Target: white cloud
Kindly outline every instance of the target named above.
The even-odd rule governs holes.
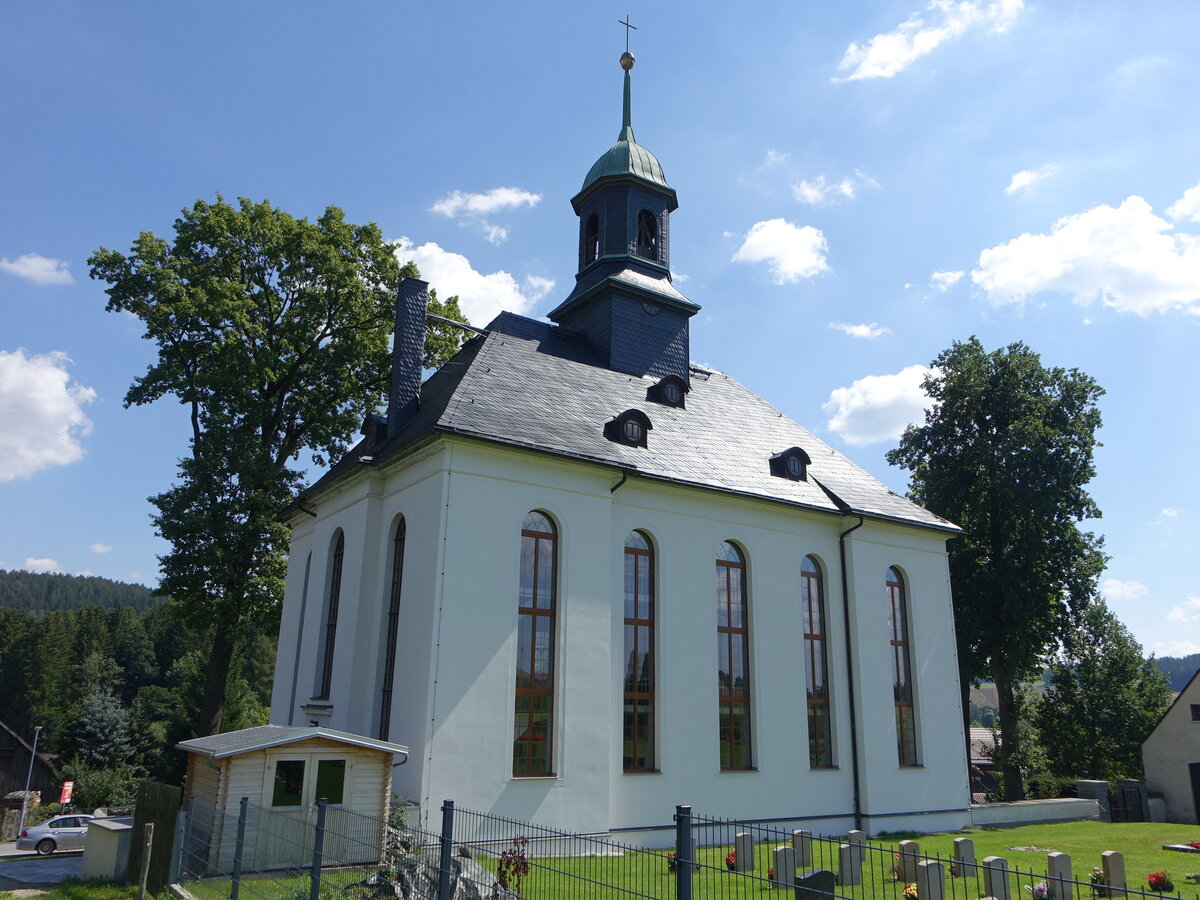
[[[1167,215],[1177,222],[1200,222],[1200,184],[1186,190],[1180,199],[1167,209]]]
[[[828,180],[824,174],[810,180],[803,180],[792,186],[793,194],[798,201],[816,206],[831,202],[838,202],[854,199],[861,188],[876,188],[880,186],[877,180],[856,169],[854,174],[838,180]]]
[[[1170,233],[1171,224],[1154,214],[1148,203],[1140,196],[1130,196],[1117,208],[1104,205],[1057,220],[1047,234],[1023,234],[1007,243],[983,250],[971,278],[994,304],[1022,304],[1033,295],[1045,291],[1067,292],[1077,304],[1085,305],[1096,299],[1119,311],[1145,315],[1177,308],[1200,314],[1200,238],[1182,233]]]
[[[965,272],[961,270],[955,271],[941,271],[932,273],[931,278],[931,283],[934,289],[944,293],[960,281],[964,277]]]
[[[1180,657],[1200,653],[1200,643],[1188,640],[1174,640],[1172,641],[1156,641],[1150,649],[1159,657],[1165,656]]]
[[[408,237],[402,237],[394,242],[396,258],[402,263],[412,261],[419,267],[423,279],[429,282],[443,299],[458,295],[463,312],[471,323],[486,325],[502,310],[518,313],[527,313],[535,302],[551,290],[555,284],[552,280],[532,275],[526,276],[523,288],[509,272],[501,270],[488,274],[477,272],[465,256],[444,249],[432,241],[416,246]]]
[[[500,211],[538,205],[542,198],[540,194],[513,187],[498,187],[484,193],[471,193],[455,190],[436,201],[429,210],[452,219],[462,219],[464,224],[473,226],[481,230],[488,241],[494,244],[501,244],[509,237],[509,228],[489,221],[488,216]]]
[[[1179,508],[1168,507],[1162,509],[1160,513],[1161,517],[1172,518],[1177,517],[1181,511]]]
[[[826,426],[850,445],[863,445],[898,438],[906,426],[924,421],[924,411],[929,401],[921,386],[932,370],[920,364],[907,367],[895,374],[866,376],[853,382],[849,387],[840,387],[833,390],[822,408],[829,416]]]
[[[21,256],[14,260],[0,259],[0,269],[39,285],[54,285],[71,284],[75,282],[69,270],[67,262],[32,253]]]
[[[787,152],[778,151],[773,148],[769,148],[766,152],[763,162],[760,165],[758,169],[763,170],[777,167],[787,161],[791,155]]]
[[[25,559],[23,567],[25,571],[36,573],[63,573],[64,571],[60,564],[56,560],[49,558],[34,558],[30,557]]]
[[[1180,624],[1200,623],[1200,595],[1188,595],[1182,603],[1175,606],[1169,611],[1166,618],[1169,623]]]
[[[29,477],[45,468],[76,462],[86,454],[79,439],[90,433],[92,424],[83,411],[83,406],[96,398],[96,391],[71,382],[67,367],[69,360],[65,354],[57,352],[28,356],[22,348],[15,351],[0,351],[0,483]]]
[[[1115,604],[1133,602],[1145,596],[1149,591],[1148,586],[1136,581],[1122,581],[1110,577],[1103,582],[1100,588],[1106,599]]]
[[[995,33],[1003,33],[1013,23],[1023,6],[1023,0],[996,0],[988,4],[976,0],[932,0],[924,10],[913,14],[892,31],[877,34],[864,45],[851,42],[837,68],[848,75],[833,80],[847,81],[874,78],[890,78],[907,68],[918,59],[930,53],[947,40],[959,37],[971,28],[985,26]]]
[[[828,247],[822,232],[813,226],[797,226],[781,218],[756,222],[746,234],[741,245],[732,257],[732,261],[749,263],[768,262],[773,282],[780,285],[815,276],[829,270],[826,258]]]
[[[99,554],[107,554],[113,550],[113,546],[98,542],[90,545],[89,549],[92,553]]]
[[[857,324],[829,322],[828,327],[842,332],[852,337],[868,339],[873,339],[887,333],[891,333],[891,329],[874,322]]]
[[[1034,184],[1058,173],[1061,169],[1057,164],[1049,163],[1035,170],[1023,170],[1016,173],[1012,176],[1010,183],[1005,190],[1006,194],[1011,195],[1019,191],[1030,189]]]

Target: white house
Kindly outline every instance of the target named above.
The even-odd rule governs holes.
[[[1142,745],[1142,751],[1147,789],[1164,797],[1166,822],[1200,824],[1200,671],[1196,671]]]
[[[655,156],[634,141],[629,103],[631,57],[626,56],[624,119],[619,141],[594,164],[572,204],[580,220],[578,284],[545,322],[502,313],[422,385],[425,285],[409,279],[398,300],[393,381],[387,419],[369,416],[362,441],[299,498],[288,516],[293,535],[271,717],[280,725],[322,725],[404,743],[412,755],[395,773],[396,788],[432,814],[443,801],[579,832],[631,831],[666,844],[675,803],[690,803],[703,814],[793,822],[816,831],[958,828],[969,822],[968,778],[945,544],[958,528],[905,500],[726,374],[689,364],[689,319],[700,308],[674,289],[669,268],[669,217],[679,204]]]

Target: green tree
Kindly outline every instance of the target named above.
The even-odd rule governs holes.
[[[940,354],[923,386],[931,401],[923,426],[909,426],[887,461],[911,471],[910,498],[965,528],[966,534],[950,543],[949,557],[964,711],[970,682],[988,675],[996,682],[1005,800],[1024,799],[1020,762],[1022,751],[1017,714],[1019,682],[1035,672],[1040,659],[1066,634],[1073,616],[1095,597],[1096,581],[1105,563],[1101,539],[1080,529],[1080,521],[1101,516],[1085,487],[1094,475],[1093,452],[1101,419],[1095,402],[1104,393],[1092,378],[1078,371],[1044,366],[1039,356],[1020,342],[989,354],[974,336]]]
[[[186,406],[191,422],[190,454],[180,460],[177,484],[152,499],[156,531],[172,545],[161,559],[160,592],[174,596],[188,625],[211,636],[199,724],[200,734],[220,732],[234,650],[254,629],[275,629],[286,567],[288,531],[278,518],[301,482],[300,455],[308,451],[319,466],[341,454],[367,413],[376,410],[389,381],[394,298],[402,271],[376,225],[348,225],[339,209],[330,206],[315,223],[242,198],[234,207],[219,196],[214,204],[199,201],[175,221],[173,243],[144,231],[127,255],[100,247],[89,260],[92,277],[108,282],[108,310],[130,312],[144,323],[146,338],[157,344],[158,358],[127,392],[126,405],[147,404],[170,394]]]
[[[1142,777],[1141,744],[1163,715],[1172,698],[1168,682],[1153,659],[1144,658],[1141,645],[1100,599],[1086,607],[1051,663],[1050,687],[1031,716],[1046,756],[1047,767],[1053,775],[1103,780]]]
[[[96,768],[110,768],[126,761],[133,749],[129,714],[109,690],[92,693],[83,703],[75,725],[74,743],[77,757],[87,765]]]

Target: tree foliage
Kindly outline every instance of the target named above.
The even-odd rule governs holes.
[[[1052,775],[1102,780],[1142,777],[1141,745],[1163,715],[1172,697],[1166,678],[1152,659],[1144,659],[1142,647],[1105,604],[1098,599],[1083,610],[1076,626],[1067,635],[1051,666],[1049,688],[1031,716]]]
[[[923,387],[932,401],[923,425],[909,427],[887,460],[911,471],[910,497],[965,529],[965,535],[951,542],[949,552],[959,659],[964,694],[969,683],[987,675],[997,683],[1000,737],[1008,760],[1003,764],[1006,799],[1022,799],[1021,743],[1016,716],[1018,682],[1033,673],[1041,658],[1067,633],[1073,617],[1094,597],[1097,579],[1105,564],[1101,539],[1079,528],[1080,521],[1101,516],[1085,487],[1094,475],[1093,452],[1101,419],[1096,403],[1103,392],[1093,379],[1077,370],[1043,366],[1039,356],[1020,342],[990,353],[974,337],[941,353]]]
[[[98,606],[108,608],[127,607],[136,613],[162,602],[149,588],[136,584],[128,584],[94,576],[71,575],[52,573],[35,573],[19,570],[7,571],[0,568],[0,608],[35,611],[40,614],[61,610]]]
[[[151,500],[157,511],[153,523],[172,548],[161,560],[160,590],[176,598],[189,625],[212,635],[199,728],[202,735],[220,731],[227,674],[234,649],[252,630],[275,628],[286,569],[288,531],[278,515],[291,500],[303,474],[299,457],[307,451],[318,465],[340,455],[368,412],[376,410],[389,382],[395,295],[401,274],[417,274],[411,265],[403,272],[376,225],[348,225],[339,209],[330,206],[316,222],[295,218],[263,202],[241,199],[236,207],[218,196],[217,203],[198,202],[175,221],[173,242],[142,232],[128,255],[101,247],[89,260],[92,277],[108,282],[108,310],[133,313],[157,349],[157,359],[127,392],[125,405],[144,404],[172,395],[186,406],[191,420],[190,454],[180,460],[177,483]]]

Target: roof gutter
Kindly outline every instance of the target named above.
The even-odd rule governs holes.
[[[856,830],[862,830],[862,817],[860,793],[860,765],[858,745],[856,702],[853,657],[853,641],[851,636],[850,603],[846,559],[846,539],[850,534],[863,526],[866,518],[860,513],[849,513],[858,517],[858,523],[839,533],[839,551],[845,634],[846,660],[849,705],[853,787],[853,815]]]

